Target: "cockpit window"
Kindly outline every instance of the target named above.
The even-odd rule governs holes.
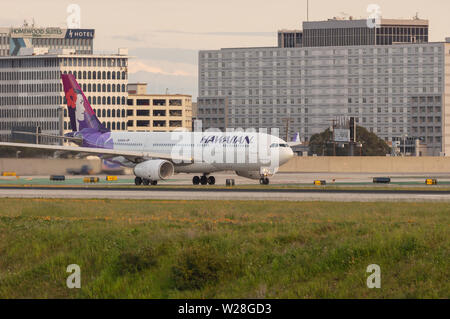
[[[286,144],[282,144],[274,143],[270,145],[270,148],[283,147],[290,147]]]

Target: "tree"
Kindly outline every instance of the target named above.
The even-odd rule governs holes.
[[[362,150],[355,146],[354,155],[371,156],[384,156],[390,153],[390,148],[384,140],[380,138],[375,134],[370,132],[363,127],[357,125],[356,132],[357,142],[362,144]],[[339,144],[334,145],[333,140],[333,134],[329,128],[320,133],[312,135],[309,142],[309,149],[312,154],[316,154],[320,156],[333,156],[335,151],[336,156],[348,156],[350,152],[348,144],[344,144],[344,147],[339,147]]]

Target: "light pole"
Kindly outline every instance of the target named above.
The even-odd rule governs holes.
[[[63,128],[64,122],[64,107],[60,106],[59,106],[57,110],[58,113],[59,135],[62,136],[64,135],[64,126]],[[60,138],[59,145],[64,145],[64,140]]]

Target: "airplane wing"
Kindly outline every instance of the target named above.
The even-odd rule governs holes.
[[[78,154],[82,153],[91,155],[115,157],[116,156],[122,156],[133,162],[138,163],[151,158],[157,158],[172,161],[193,162],[193,158],[189,157],[177,156],[179,155],[174,156],[166,154],[153,152],[130,151],[126,150],[116,150],[112,149],[96,148],[72,146],[45,145],[39,144],[16,143],[4,142],[0,142],[0,147],[10,147],[19,149],[23,148],[28,149],[47,150],[54,151],[60,151]]]

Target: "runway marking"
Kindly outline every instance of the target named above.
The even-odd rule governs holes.
[[[427,194],[410,191],[406,192],[400,191],[371,191],[367,190],[363,192],[356,190],[317,190],[311,189],[305,190],[279,189],[275,190],[267,189],[250,190],[244,189],[210,189],[205,192],[206,189],[186,188],[181,189],[177,188],[170,189],[156,188],[141,189],[137,188],[131,189],[119,189],[121,188],[109,189],[87,188],[58,189],[41,187],[25,188],[14,187],[10,188],[0,188],[0,197],[27,198],[97,198],[124,199],[156,199],[177,200],[181,199],[186,200],[263,200],[286,201],[337,201],[356,202],[391,201],[450,201],[450,196],[449,192],[441,192],[441,194]]]
[[[244,192],[255,193],[336,193],[359,194],[390,194],[423,195],[440,195],[438,196],[450,195],[450,190],[434,190],[394,189],[390,190],[386,189],[355,189],[311,188],[231,188],[186,187],[187,186],[168,188],[167,186],[161,187],[156,186],[124,187],[87,186],[64,186],[60,187],[54,186],[46,186],[40,185],[36,186],[32,185],[22,186],[13,186],[0,186],[0,190],[45,190],[58,191],[63,190],[86,191],[125,191],[129,192],[133,191],[144,192],[227,192],[240,193]]]

